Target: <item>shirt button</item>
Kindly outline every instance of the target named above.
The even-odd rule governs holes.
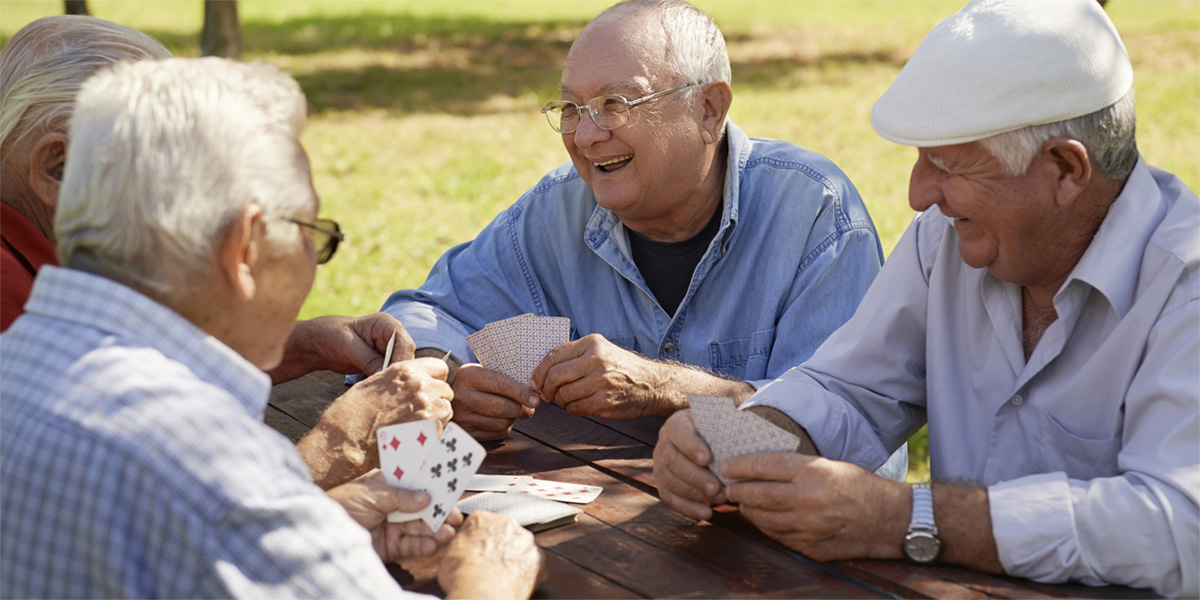
[[[674,352],[675,348],[675,344],[669,341],[664,344],[663,348],[666,353],[670,353]]]
[[[1022,405],[1025,400],[1020,394],[1016,394],[1011,400],[1012,405],[1018,407]]]

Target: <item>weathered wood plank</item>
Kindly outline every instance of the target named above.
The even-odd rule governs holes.
[[[286,414],[311,429],[318,421],[326,408],[347,389],[344,383],[344,376],[330,371],[317,371],[288,382],[273,386],[269,400],[269,405]]]
[[[268,405],[265,410],[264,415],[264,423],[278,431],[294,443],[298,442],[301,438],[309,432],[311,428],[276,408],[272,406]]]

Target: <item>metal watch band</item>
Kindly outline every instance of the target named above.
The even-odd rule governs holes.
[[[938,532],[934,517],[932,492],[930,483],[924,482],[913,484],[912,489],[913,505],[911,518],[908,531],[928,531],[936,536]]]

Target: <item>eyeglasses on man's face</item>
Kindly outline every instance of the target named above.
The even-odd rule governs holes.
[[[318,249],[317,254],[317,264],[324,264],[331,260],[337,249],[340,242],[344,241],[345,237],[338,223],[329,219],[318,219],[312,223],[307,222],[296,219],[289,218],[288,221],[311,229],[314,246]]]
[[[551,127],[557,132],[564,134],[574,133],[578,128],[582,112],[588,112],[596,126],[604,130],[615,130],[628,124],[630,116],[630,108],[683,89],[696,84],[686,83],[669,89],[654,93],[631,101],[619,95],[606,95],[593,98],[584,105],[579,105],[573,102],[562,100],[548,102],[541,112],[545,114]]]

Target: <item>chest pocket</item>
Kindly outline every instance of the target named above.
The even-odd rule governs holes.
[[[1119,473],[1117,459],[1122,446],[1121,436],[1099,439],[1091,439],[1080,437],[1069,432],[1049,413],[1039,411],[1039,422],[1040,444],[1038,450],[1041,471],[1046,472],[1062,471],[1069,477],[1079,479],[1090,479],[1115,476]]]
[[[752,333],[751,337],[723,342],[710,342],[710,367],[721,374],[743,380],[765,379],[771,351],[774,342],[775,328]]]

